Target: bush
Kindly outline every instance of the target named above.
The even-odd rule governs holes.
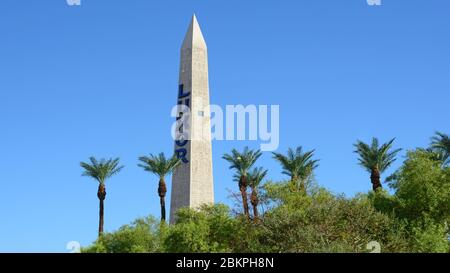
[[[398,234],[401,224],[394,219],[376,210],[366,198],[359,198],[347,199],[342,196],[334,196],[322,189],[310,196],[300,196],[294,197],[289,194],[285,198],[281,196],[276,197],[282,204],[266,214],[261,224],[262,234],[260,235],[261,245],[266,246],[264,250],[271,252],[367,252],[366,246],[369,242],[376,241],[383,245],[385,251],[395,251],[400,252],[407,251],[407,241],[401,238],[402,234]]]
[[[445,223],[450,219],[450,168],[443,168],[441,163],[433,158],[432,154],[422,150],[418,150],[408,152],[407,159],[396,175],[396,179],[391,185],[396,191],[395,195],[397,198],[400,206],[398,215],[412,221],[419,219],[428,218],[436,222]]]
[[[130,225],[126,225],[122,227],[117,231],[112,233],[106,233],[90,246],[81,250],[82,252],[93,253],[129,253],[152,252],[162,252],[161,243],[162,232],[164,229],[154,217],[139,218]]]
[[[412,227],[412,232],[411,236],[412,242],[412,246],[415,252],[426,253],[445,253],[449,252],[450,247],[445,226],[435,223],[429,220],[425,220],[424,222],[418,223],[414,223]]]
[[[230,216],[230,211],[228,207],[224,205],[216,205],[214,206],[204,206],[199,210],[187,209],[189,208],[180,209],[177,214],[177,222],[168,230],[166,238],[164,240],[164,246],[167,252],[232,252],[234,241],[238,225],[238,221]]]

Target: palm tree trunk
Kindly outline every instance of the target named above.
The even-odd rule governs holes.
[[[302,193],[306,193],[306,184],[304,180],[302,179],[299,184],[299,189],[301,192]]]
[[[291,183],[294,188],[298,187],[297,186],[297,184],[298,180],[296,176],[291,176]]]
[[[371,174],[371,181],[373,188],[374,192],[375,191],[380,188],[381,190],[382,186],[380,179],[380,173],[378,168],[376,167],[372,169]]]
[[[104,202],[106,195],[106,191],[104,183],[100,183],[98,189],[97,195],[99,199],[100,203],[99,204],[99,225],[98,234],[99,238],[103,233],[104,225]]]
[[[160,197],[161,213],[161,221],[165,221],[166,220],[166,216],[165,201],[165,197]]]
[[[99,225],[98,234],[99,238],[103,233],[104,229],[104,200],[100,199],[99,210]]]
[[[306,193],[306,187],[305,183],[303,179],[301,180],[296,176],[292,176],[291,178],[291,182],[295,190],[300,190],[301,193]]]
[[[245,187],[241,187],[240,191],[241,191],[242,200],[243,204],[244,213],[247,218],[249,218],[249,208],[247,198],[247,194],[246,189]]]
[[[251,200],[250,201],[252,205],[253,209],[254,221],[257,222],[258,220],[259,212],[258,214],[258,209],[257,207],[259,202],[257,194],[255,188],[252,188]]]
[[[241,176],[239,185],[242,198],[244,213],[247,218],[249,218],[249,210],[247,198],[247,187],[246,178],[245,176]]]
[[[158,193],[160,198],[161,212],[161,222],[164,222],[166,219],[166,214],[165,201],[165,197],[167,190],[164,178],[160,178],[158,189]]]

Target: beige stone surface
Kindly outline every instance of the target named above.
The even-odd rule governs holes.
[[[186,157],[189,162],[181,164],[174,172],[172,178],[172,185],[170,215],[170,222],[173,223],[175,219],[175,213],[179,208],[186,207],[196,208],[202,204],[214,203],[212,154],[209,97],[208,64],[207,47],[203,36],[195,15],[194,15],[182,45],[180,65],[179,84],[183,86],[185,92],[191,92],[189,97],[191,113],[189,117],[190,125],[190,139],[185,146],[187,153]],[[175,149],[180,148],[175,142]]]

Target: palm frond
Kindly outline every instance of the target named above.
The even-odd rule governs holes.
[[[106,179],[107,179],[120,172],[125,166],[119,166],[120,160],[119,158],[112,159],[106,159],[102,158],[99,162],[94,156],[89,158],[90,163],[80,162],[80,166],[84,169],[82,175],[92,177],[100,183],[105,183]]]
[[[254,189],[258,188],[262,181],[266,176],[268,172],[268,170],[266,170],[261,167],[259,168],[255,168],[249,172],[249,180],[251,187],[256,188]]]
[[[166,158],[165,153],[161,153],[156,156],[152,154],[148,156],[142,156],[138,158],[141,163],[138,164],[138,166],[143,168],[146,171],[153,173],[161,178],[163,178],[169,174],[173,172],[173,171],[180,163],[180,159],[174,155],[170,158]]]
[[[402,149],[398,149],[392,150],[392,148],[395,138],[394,138],[380,146],[378,138],[373,138],[370,145],[358,140],[354,145],[356,149],[353,151],[359,155],[358,163],[370,173],[376,167],[382,173],[388,168],[396,161],[396,156]]]
[[[441,132],[436,132],[434,136],[431,139],[431,148],[434,152],[438,154],[441,161],[444,166],[446,165],[450,165],[450,138],[448,135]]]
[[[260,150],[250,150],[249,147],[245,147],[243,151],[244,152],[240,152],[235,149],[231,150],[231,154],[225,154],[221,157],[225,160],[230,163],[230,169],[235,169],[239,177],[247,176],[249,170],[255,163],[262,154]]]
[[[291,177],[295,177],[300,180],[305,180],[312,175],[313,171],[318,167],[319,160],[313,160],[315,150],[303,152],[303,148],[300,146],[295,149],[289,148],[286,155],[279,153],[273,153],[273,158],[279,162],[283,170],[282,173]]]

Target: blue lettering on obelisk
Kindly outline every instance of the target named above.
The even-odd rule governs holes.
[[[188,163],[189,162],[187,158],[187,149],[184,147],[187,145],[188,141],[187,139],[182,139],[183,135],[179,133],[183,133],[183,127],[186,125],[182,123],[179,129],[178,127],[178,136],[176,142],[175,142],[177,147],[175,151],[176,156],[184,163]],[[191,92],[184,92],[184,87],[182,83],[180,86],[179,84],[178,97],[178,105],[182,105],[184,104],[185,106],[190,107],[190,96]],[[178,120],[181,118],[183,113],[180,113],[180,116],[176,118]]]

